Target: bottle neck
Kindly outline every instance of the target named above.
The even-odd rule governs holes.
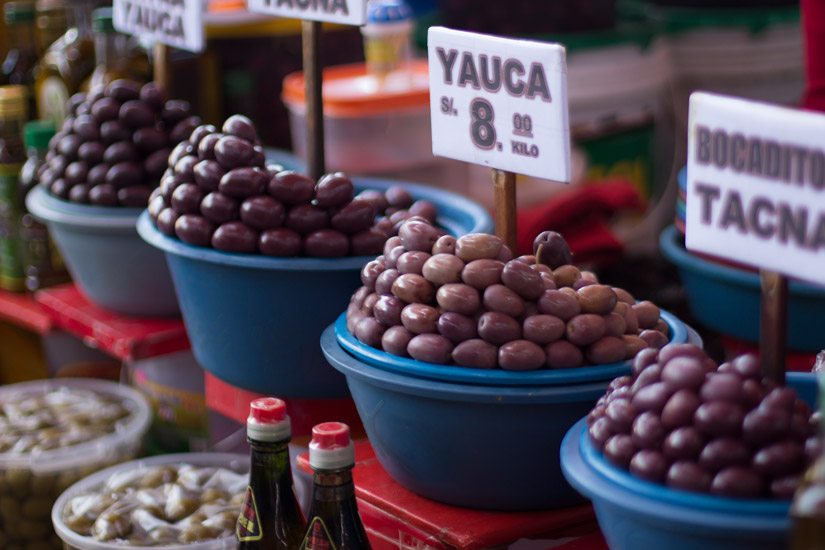
[[[68,7],[69,21],[69,27],[74,27],[77,31],[78,39],[92,39],[91,22],[91,13],[93,2],[86,0],[70,0]]]
[[[321,501],[346,501],[355,498],[355,492],[352,474],[352,466],[347,468],[334,470],[325,470],[317,469],[313,470],[313,499]]]
[[[19,115],[0,115],[0,164],[16,164],[24,162],[26,157],[22,137],[22,130],[25,120],[25,116],[21,114]]]
[[[125,61],[127,54],[127,48],[128,36],[115,32],[106,32],[104,33],[97,33],[94,38],[94,44],[96,63],[99,66],[103,66],[109,69],[113,69]]]

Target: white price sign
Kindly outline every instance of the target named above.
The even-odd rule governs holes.
[[[431,26],[428,33],[429,72],[433,154],[516,173],[563,182],[570,182],[570,143],[567,98],[565,49],[559,45],[531,41],[507,39]]]
[[[247,0],[248,11],[284,17],[359,26],[365,25],[367,16],[367,0]]]
[[[825,115],[697,91],[690,96],[686,205],[686,248],[819,283],[825,283],[825,145],[823,138]]]
[[[148,37],[170,46],[194,52],[201,52],[204,48],[203,0],[113,0],[113,22],[116,29],[123,33]]]

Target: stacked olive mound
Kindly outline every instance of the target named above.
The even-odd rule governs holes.
[[[7,550],[31,550],[63,547],[53,531],[50,518],[52,505],[60,494],[71,484],[98,469],[125,459],[113,452],[110,461],[105,464],[95,463],[78,468],[67,468],[47,473],[29,469],[30,459],[41,453],[77,445],[117,431],[130,420],[131,413],[122,403],[102,394],[78,389],[63,389],[41,394],[33,395],[22,393],[18,399],[4,401],[0,413],[0,449],[4,463],[11,466],[0,471],[0,548]]]
[[[587,418],[590,442],[612,463],[643,479],[664,484],[673,488],[730,497],[791,499],[799,477],[818,454],[821,444],[818,429],[820,422],[820,412],[812,414],[808,405],[798,397],[793,389],[779,386],[762,376],[759,361],[752,355],[740,356],[719,366],[698,347],[691,344],[671,344],[659,350],[645,350],[635,358],[631,375],[616,378]]]
[[[382,255],[365,265],[361,275],[363,286],[355,292],[347,309],[347,328],[360,342],[395,355],[430,363],[524,371],[545,368],[571,368],[625,361],[645,347],[662,348],[668,341],[669,328],[661,318],[659,308],[650,302],[637,303],[627,291],[598,283],[596,276],[573,265],[571,251],[559,233],[546,231],[534,240],[534,254],[513,259],[511,251],[495,235],[474,233],[459,238],[441,234],[426,220],[416,216],[402,223],[397,236],[387,240]]]
[[[65,525],[73,531],[101,542],[144,547],[184,544],[229,537],[233,535],[248,480],[248,474],[240,474],[224,468],[196,466],[189,464],[172,464],[157,466],[149,469],[117,472],[111,475],[98,490],[70,498],[62,512]]]
[[[281,257],[305,256],[327,258],[379,254],[386,240],[403,220],[415,214],[422,215],[435,222],[436,208],[427,201],[414,201],[407,191],[400,187],[389,188],[385,194],[374,190],[363,191],[356,198],[352,181],[343,173],[327,173],[316,182],[306,175],[267,163],[254,126],[248,118],[234,114],[225,121],[219,133],[213,125],[203,125],[195,129],[189,140],[178,145],[169,156],[169,166],[149,203],[149,215],[161,232],[191,245],[212,247],[220,251]]]
[[[152,190],[158,185],[172,147],[189,137],[192,130],[200,124],[200,119],[192,115],[189,103],[182,100],[166,100],[160,89],[152,83],[143,85],[127,80],[115,80],[104,88],[74,95],[69,101],[68,115],[59,131],[50,141],[47,161],[39,174],[40,181],[54,196],[73,202],[102,206],[145,207]]]

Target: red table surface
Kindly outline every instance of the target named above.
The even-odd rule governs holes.
[[[590,505],[555,510],[517,513],[483,511],[460,508],[436,502],[417,495],[407,490],[393,480],[380,465],[368,440],[364,439],[354,442],[356,465],[353,471],[357,497],[361,500],[421,532],[426,533],[443,544],[452,548],[465,549],[500,547],[526,537],[537,538],[562,538],[570,528],[587,523],[591,532],[596,529],[593,525],[594,514]],[[308,453],[298,456],[297,465],[301,470],[309,472]],[[580,550],[603,550],[597,546],[591,546]]]
[[[79,337],[87,344],[108,353],[121,360],[128,361],[152,357],[179,351],[188,350],[190,346],[183,321],[175,318],[143,318],[129,317],[107,311],[95,305],[85,298],[72,283],[38,291],[35,295],[35,300],[49,316],[55,326]]]
[[[51,318],[45,310],[35,301],[31,295],[0,290],[0,318],[20,327],[42,335],[48,333],[52,326],[52,322]]]

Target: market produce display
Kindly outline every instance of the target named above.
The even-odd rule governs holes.
[[[188,141],[180,143],[172,152],[159,188],[152,193],[149,204],[150,217],[161,232],[191,245],[211,247],[222,251],[283,257],[302,256],[330,258],[335,257],[373,255],[380,253],[387,238],[397,232],[399,224],[412,215],[423,216],[435,224],[436,208],[426,200],[415,201],[401,185],[382,192],[367,189],[355,196],[355,187],[348,176],[340,172],[323,175],[317,182],[305,175],[267,162],[253,123],[245,116],[235,115],[225,121],[220,132],[213,125],[201,125],[193,131]]]
[[[68,114],[59,132],[50,141],[46,164],[39,175],[40,182],[55,196],[72,202],[106,206],[143,207],[167,167],[167,160],[172,149],[177,143],[187,139],[194,128],[200,125],[200,118],[192,115],[190,104],[182,100],[166,100],[162,91],[153,83],[141,85],[132,81],[122,79],[113,81],[104,88],[72,96],[69,101]]]
[[[754,355],[744,355],[718,365],[700,348],[691,344],[671,344],[659,350],[650,349],[640,352],[634,360],[632,374],[615,379],[587,417],[589,439],[610,462],[643,479],[664,484],[672,488],[730,497],[790,499],[795,491],[799,477],[820,452],[822,442],[819,436],[820,412],[813,413],[792,388],[779,386],[762,376],[760,363]]]
[[[533,255],[514,258],[510,250],[495,235],[474,233],[457,238],[441,234],[426,218],[412,217],[402,224],[397,235],[387,240],[381,255],[364,266],[361,276],[363,286],[353,294],[347,310],[347,329],[363,343],[396,355],[430,363],[524,371],[545,368],[567,368],[621,362],[647,347],[660,348],[668,342],[668,327],[660,317],[660,309],[649,301],[637,303],[627,291],[599,283],[596,276],[573,265],[568,245],[558,233],[546,231],[535,238]]]
[[[96,490],[72,497],[62,511],[66,526],[78,534],[111,543],[145,547],[183,544],[232,536],[248,482],[248,474],[235,472],[227,468],[202,466],[183,463],[161,465],[150,468],[137,468],[115,472]]]
[[[149,405],[135,391],[110,382],[75,380],[61,381],[38,381],[6,386],[0,399],[3,405],[0,416],[0,548],[63,548],[54,532],[50,518],[52,506],[60,494],[69,486],[93,472],[137,456],[150,420]]]

